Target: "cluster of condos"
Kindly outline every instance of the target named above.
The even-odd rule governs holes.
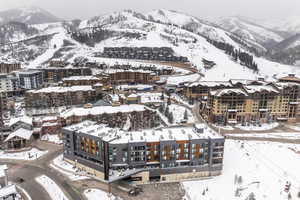
[[[99,56],[111,58],[121,58],[130,59],[151,60],[161,61],[178,62],[188,62],[188,57],[176,56],[175,57],[173,49],[168,47],[153,47],[155,48],[147,47],[105,47],[103,53],[99,54]]]
[[[152,129],[136,131],[126,131],[115,128],[109,128],[108,126],[90,121],[83,121],[83,122],[63,128],[62,130],[64,137],[64,158],[75,165],[75,166],[108,182],[112,182],[123,179],[137,183],[164,182],[170,182],[208,176],[220,175],[222,169],[224,146],[224,138],[203,124],[196,124],[192,127],[186,128],[170,128]]]
[[[296,122],[300,121],[300,79],[291,73],[290,75],[279,79],[277,82],[267,82],[262,79],[256,80],[238,80],[234,79],[229,81],[201,81],[188,84],[184,87],[184,93],[188,98],[198,100],[201,102],[201,111],[203,116],[209,121],[215,123],[230,123],[234,124],[238,123],[257,122],[280,121]]]

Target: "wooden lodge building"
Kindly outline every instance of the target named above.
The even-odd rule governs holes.
[[[279,79],[279,82],[267,83],[262,81],[242,82],[243,81],[235,82],[231,81],[233,87],[229,88],[210,89],[208,95],[207,102],[203,103],[204,104],[202,112],[203,116],[207,118],[210,122],[217,123],[230,123],[234,124],[236,123],[257,122],[280,121],[296,122],[300,121],[300,84],[296,77],[286,77],[283,79]]]
[[[99,78],[94,76],[70,76],[72,77],[63,78],[62,81],[62,85],[68,87],[73,86],[88,85],[92,86],[98,84],[102,84],[102,79]]]
[[[116,85],[121,84],[128,84],[132,83],[137,84],[146,84],[153,83],[156,79],[156,75],[151,72],[152,71],[134,70],[107,70],[106,73],[109,77],[109,80],[110,84]]]
[[[21,64],[19,63],[2,63],[4,62],[0,63],[0,74],[8,74],[15,71],[19,71],[21,68]]]
[[[72,86],[70,87],[52,87],[44,88],[37,90],[30,90],[25,93],[25,103],[26,109],[42,109],[54,107],[69,106],[76,105],[80,105],[95,101],[97,96],[96,90],[91,86]]]
[[[60,120],[62,127],[74,124],[81,122],[85,120],[90,120],[95,121],[99,123],[106,124],[110,127],[116,127],[131,130],[136,130],[146,128],[152,128],[157,126],[161,121],[160,117],[157,115],[155,111],[152,111],[142,105],[134,104],[129,105],[109,106],[97,106],[93,107],[92,105],[89,106],[87,105],[83,107],[73,108],[61,113]]]
[[[50,83],[56,83],[61,81],[65,78],[73,76],[91,76],[92,74],[92,72],[90,68],[82,67],[50,67],[46,68],[37,68],[37,70],[42,71],[44,76],[44,81]]]

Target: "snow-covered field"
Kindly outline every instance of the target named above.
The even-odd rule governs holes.
[[[85,179],[88,177],[81,175],[79,175],[78,169],[75,168],[75,166],[63,160],[63,156],[61,153],[61,155],[55,158],[50,166],[61,173],[68,177],[69,179],[74,181],[79,180]]]
[[[45,141],[57,144],[62,144],[63,142],[56,133],[55,135],[45,134],[47,135],[43,135],[41,138],[42,141]]]
[[[123,200],[119,197],[116,197],[113,195],[105,192],[99,189],[89,189],[84,191],[84,194],[88,200]]]
[[[27,151],[12,153],[6,153],[2,151],[0,151],[0,159],[7,159],[24,160],[35,160],[46,154],[49,151],[42,151],[35,148],[30,149],[32,150]]]
[[[260,125],[262,126],[257,126],[259,125],[255,126],[251,125],[247,126],[237,125],[234,127],[241,129],[241,130],[252,131],[260,131],[269,130],[275,128],[280,124],[276,122],[272,123],[264,123]]]
[[[35,179],[47,192],[51,198],[53,200],[69,200],[65,195],[63,192],[55,182],[50,178],[44,175],[40,176]]]
[[[182,106],[175,104],[171,104],[169,107],[169,111],[172,112],[174,119],[174,124],[178,124],[182,123],[183,119],[184,121],[184,115],[186,111],[187,113],[187,123],[193,123],[195,120],[193,115],[191,111],[183,106]]]
[[[245,200],[252,192],[256,200],[287,200],[288,194],[284,191],[287,180],[291,183],[290,191],[292,199],[298,199],[297,195],[300,190],[300,175],[299,171],[300,159],[300,145],[285,144],[268,142],[255,142],[251,141],[245,142],[227,140],[225,146],[224,165],[223,174],[208,180],[183,182],[183,186],[187,192],[185,198],[191,200]]]

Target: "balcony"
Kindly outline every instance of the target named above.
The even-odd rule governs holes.
[[[298,105],[300,103],[296,101],[292,101],[288,103],[291,105]]]
[[[259,112],[268,112],[268,109],[266,108],[261,108],[260,107]]]
[[[237,112],[237,109],[229,109],[226,111],[231,112]]]

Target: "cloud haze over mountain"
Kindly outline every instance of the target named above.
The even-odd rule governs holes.
[[[181,11],[200,17],[214,17],[234,15],[241,15],[254,18],[265,18],[269,19],[276,18],[283,18],[295,15],[299,15],[300,11],[300,0],[229,0],[224,1],[216,0],[151,0],[147,1],[145,0],[111,0],[107,1],[97,0],[0,0],[0,10],[4,10],[24,6],[37,6],[47,10],[59,17],[67,19],[82,18],[86,18],[105,13],[126,9],[131,9],[141,11],[148,11],[152,9],[157,9],[161,8],[170,9]]]

